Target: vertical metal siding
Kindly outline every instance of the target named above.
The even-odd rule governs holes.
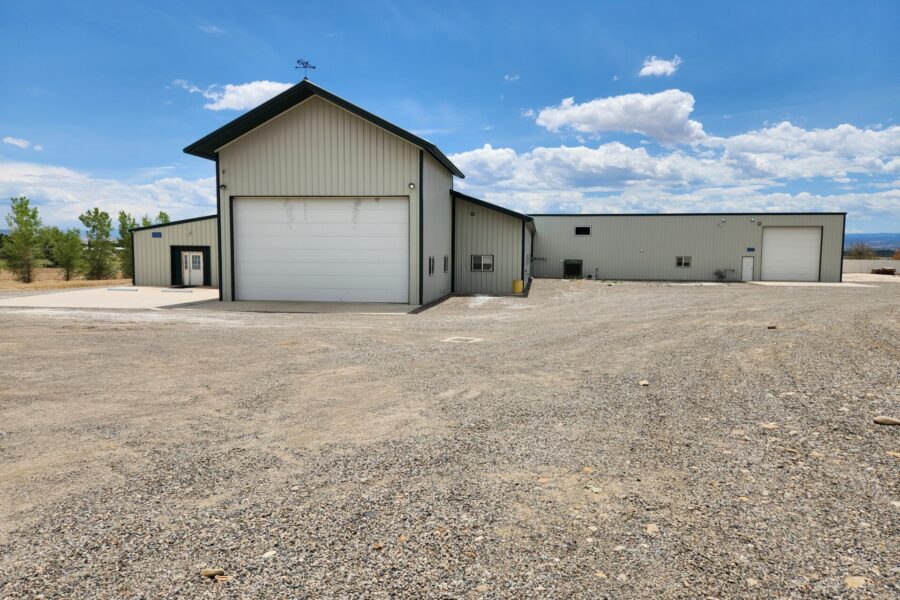
[[[431,302],[451,293],[451,274],[443,271],[443,256],[450,256],[452,249],[451,235],[452,203],[450,192],[452,185],[452,175],[428,153],[424,153],[423,191],[424,195],[423,246],[423,303]],[[435,273],[432,277],[428,275],[428,256],[435,256]]]
[[[225,146],[219,149],[220,183],[227,186],[222,195],[220,222],[223,258],[223,296],[226,301],[232,299],[230,264],[230,218],[228,197],[320,197],[337,196],[348,197],[407,196],[410,201],[410,300],[415,301],[419,288],[418,209],[418,188],[421,184],[418,172],[418,147],[318,97],[312,97]],[[410,182],[417,188],[411,191]]]
[[[456,202],[455,228],[456,234],[455,291],[464,293],[511,294],[513,281],[521,277],[522,220],[458,198]],[[470,255],[494,255],[494,272],[472,272]]]
[[[843,215],[819,215],[734,214],[730,215],[680,215],[616,216],[536,216],[534,277],[563,277],[562,261],[566,259],[583,259],[583,272],[606,279],[647,280],[680,280],[713,281],[716,269],[734,269],[729,275],[730,280],[740,280],[742,256],[754,256],[754,279],[760,279],[763,228],[767,226],[807,226],[822,227],[821,280],[827,282],[840,281],[843,226]],[[676,268],[675,256],[692,256],[691,268]],[[575,238],[574,231],[575,225],[592,227],[591,236]]]
[[[531,263],[532,241],[533,233],[526,223],[525,231],[524,248],[525,255],[524,268],[524,283],[526,283],[532,274],[531,269],[532,271]]]
[[[218,250],[216,224],[216,217],[186,223],[161,226],[134,232],[135,286],[171,286],[171,246],[210,246],[211,287],[218,287],[219,283],[218,262],[217,258]],[[152,232],[161,232],[162,238],[152,238]]]

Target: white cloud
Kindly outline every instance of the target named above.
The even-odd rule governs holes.
[[[212,85],[204,89],[191,84],[184,80],[174,80],[173,84],[186,90],[190,93],[199,94],[211,101],[203,106],[209,110],[246,110],[257,106],[291,87],[294,84],[263,80],[240,84]]]
[[[752,175],[782,179],[798,179],[818,177],[845,178],[850,173],[875,175],[900,173],[900,125],[881,129],[861,129],[848,124],[842,124],[830,129],[804,129],[789,122],[782,122],[761,129],[730,137],[709,137],[703,141],[703,145],[723,149],[723,160],[734,167]]]
[[[702,124],[689,118],[694,108],[694,97],[689,93],[676,89],[672,89],[654,94],[635,93],[596,99],[576,105],[574,98],[566,98],[558,106],[544,108],[538,114],[536,123],[555,133],[566,127],[582,133],[595,134],[614,131],[644,134],[663,143],[688,143],[698,141],[705,137]]]
[[[175,219],[215,213],[215,177],[187,180],[176,177],[161,178],[146,183],[132,184],[112,179],[99,178],[63,167],[23,162],[0,162],[0,199],[26,195],[39,206],[42,219],[46,224],[75,224],[80,213],[97,206],[113,215],[123,209],[134,215],[153,214],[165,209]],[[0,213],[9,207],[0,203]]]
[[[2,138],[3,143],[15,146],[21,148],[29,148],[32,143],[27,140],[21,138],[17,138],[8,136]]]
[[[670,76],[674,74],[683,61],[677,54],[671,59],[667,60],[653,56],[647,57],[644,61],[641,69],[638,75],[644,77],[649,76]]]
[[[519,80],[520,76],[517,74],[508,74],[504,75],[504,81],[507,82],[514,82]]]
[[[226,30],[214,25],[209,24],[203,25],[198,26],[198,29],[205,33],[210,34],[222,34],[226,33]]]

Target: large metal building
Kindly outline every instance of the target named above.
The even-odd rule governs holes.
[[[715,281],[764,280],[840,282],[845,213],[788,213],[617,215],[524,215],[453,190],[454,178],[464,175],[436,146],[305,80],[187,147],[185,152],[216,162],[217,214],[212,217],[135,230],[135,283],[139,285],[194,285],[198,276],[186,268],[201,263],[203,284],[219,286],[221,300],[280,300],[381,302],[426,304],[452,293],[510,294],[515,285],[534,277]]]

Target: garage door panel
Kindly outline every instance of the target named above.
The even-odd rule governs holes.
[[[765,280],[778,281],[819,281],[822,227],[763,227],[761,279]]]
[[[296,288],[271,287],[258,287],[251,295],[239,297],[243,300],[269,300],[275,298],[288,301],[317,301],[340,302],[373,302],[394,303],[401,302],[396,299],[396,290],[390,290],[368,289],[370,290],[339,288],[308,288],[299,295]]]
[[[367,251],[375,251],[379,250],[389,252],[408,251],[408,237],[373,237],[311,238],[298,235],[297,236],[261,237],[254,239],[243,239],[241,254],[245,252],[266,252],[268,257],[275,253],[283,253],[288,254],[298,259],[308,252],[319,251],[349,251],[358,252],[362,250]]]
[[[409,242],[408,199],[402,198],[335,199],[237,198],[234,203],[234,253],[236,298],[246,300],[301,300],[322,301],[409,302]]]
[[[282,269],[287,265],[309,263],[325,263],[329,264],[352,263],[360,264],[368,268],[372,265],[383,264],[408,264],[397,254],[400,249],[386,250],[367,250],[364,259],[360,258],[359,251],[350,249],[332,250],[311,250],[295,253],[286,253],[280,256],[273,257],[271,249],[258,248],[241,252],[241,257],[235,260],[235,264],[242,266],[261,263],[260,267],[270,265],[276,268]]]
[[[350,276],[360,280],[368,278],[381,278],[394,276],[401,267],[406,268],[405,264],[396,262],[368,263],[359,266],[355,261],[322,263],[318,262],[288,263],[273,263],[259,266],[255,263],[236,263],[236,267],[249,268],[243,279],[249,282],[254,282],[258,284],[270,278],[277,278],[284,281],[291,281],[300,276],[311,275],[330,275],[342,277]]]

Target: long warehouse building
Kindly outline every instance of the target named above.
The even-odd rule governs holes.
[[[656,215],[525,215],[454,190],[454,180],[465,176],[437,146],[305,80],[188,146],[184,152],[215,162],[217,203],[215,216],[135,231],[135,284],[149,285],[210,285],[219,287],[221,300],[389,302],[422,305],[454,293],[510,294],[533,276],[640,280],[720,281],[765,280],[840,282],[845,213],[660,214]]]

